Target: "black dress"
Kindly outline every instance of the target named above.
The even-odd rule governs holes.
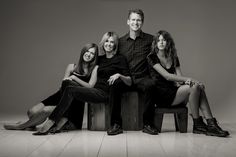
[[[150,74],[152,78],[155,82],[155,90],[156,94],[155,95],[154,100],[158,107],[159,106],[170,107],[176,95],[178,88],[175,83],[176,82],[166,80],[163,76],[156,71],[153,67],[155,64],[159,64],[167,71],[172,74],[176,74],[175,67],[179,67],[180,65],[178,58],[177,56],[176,61],[176,66],[174,66],[173,61],[171,67],[169,68],[168,69],[161,65],[160,61],[156,54],[157,53],[150,53],[147,57],[150,68]]]

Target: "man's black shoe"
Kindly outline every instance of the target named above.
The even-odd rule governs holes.
[[[148,125],[144,125],[143,130],[143,132],[149,134],[154,135],[158,135],[158,131],[154,126]]]
[[[107,134],[110,135],[117,135],[123,133],[123,130],[120,125],[116,124],[115,123],[112,127],[107,130]]]

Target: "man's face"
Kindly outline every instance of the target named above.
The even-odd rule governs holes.
[[[130,30],[134,31],[138,31],[142,29],[141,28],[143,24],[142,19],[140,15],[136,13],[131,13],[128,20],[127,21],[128,26],[129,24]]]

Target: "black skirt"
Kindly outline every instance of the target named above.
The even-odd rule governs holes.
[[[177,91],[179,87],[178,87],[171,83],[167,84],[161,83],[156,83],[155,87],[155,91],[154,100],[157,106],[162,107],[170,107],[172,104],[176,96]]]

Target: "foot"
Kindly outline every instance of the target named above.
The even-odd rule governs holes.
[[[33,133],[33,135],[45,135],[49,134],[55,123],[54,121],[50,120],[48,120],[41,129],[37,132]]]
[[[158,135],[158,131],[154,126],[148,125],[144,125],[143,130],[143,132],[151,135]]]
[[[110,135],[117,135],[123,133],[123,130],[120,125],[116,124],[115,124],[110,128],[108,129],[107,134]]]
[[[53,129],[50,130],[50,133],[54,134],[57,133],[66,132],[70,130],[76,130],[77,128],[76,127],[72,122],[68,121],[59,129],[58,126],[53,125],[55,126],[51,128]]]
[[[22,128],[17,124],[4,124],[4,126],[3,127],[7,130],[24,130],[24,128]]]
[[[214,127],[214,129],[209,129],[206,134],[208,136],[214,136],[221,137],[225,137],[229,136],[229,133],[227,132],[222,132],[218,130],[217,131]]]
[[[207,129],[203,127],[193,127],[193,131],[191,131],[195,134],[206,134],[207,133]]]
[[[193,133],[196,134],[206,134],[207,132],[207,126],[203,120],[204,119],[200,116],[199,118],[193,118]]]
[[[64,127],[68,121],[68,119],[66,118],[61,118],[61,119],[57,124],[56,126],[55,124],[53,128],[52,126],[52,130],[51,128],[50,133],[55,134],[56,133],[60,133],[64,128]]]
[[[36,126],[31,126],[33,127],[28,127],[23,130],[30,131],[37,131],[37,130]]]
[[[212,119],[207,119],[207,123],[208,123],[207,127],[207,131],[206,135],[211,136],[225,137],[229,136],[229,132],[222,129],[218,124],[217,120],[214,118],[210,118]]]

